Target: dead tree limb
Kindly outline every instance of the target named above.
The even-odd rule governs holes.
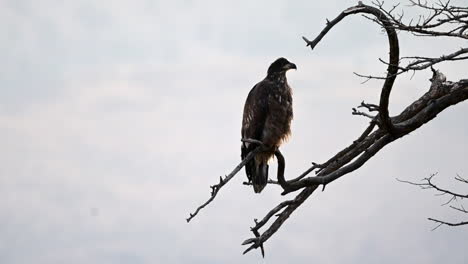
[[[468,197],[468,193],[463,194],[441,187],[433,182],[433,178],[438,174],[434,173],[428,177],[424,178],[420,183],[403,180],[397,179],[398,181],[412,185],[417,186],[424,190],[436,190],[436,195],[441,196],[449,196],[449,200],[442,204],[443,206],[448,205],[452,209],[463,213],[468,214],[468,211],[464,208],[463,204],[456,206],[452,205],[454,201],[462,200]],[[432,218],[427,219],[434,222],[438,224],[431,230],[435,230],[443,225],[451,226],[455,226],[468,225],[468,221],[464,221],[457,223],[449,222]],[[458,174],[455,178],[457,181],[468,184],[468,181],[459,175]]]
[[[357,139],[322,164],[315,163],[303,173],[295,178],[287,181],[284,175],[285,167],[285,160],[279,149],[275,152],[278,162],[278,180],[269,182],[280,185],[283,190],[282,195],[299,191],[295,198],[281,202],[271,210],[259,221],[255,220],[255,224],[251,229],[255,237],[246,240],[241,244],[248,246],[244,254],[259,247],[264,255],[264,243],[270,239],[281,227],[294,211],[322,185],[324,190],[326,185],[356,170],[362,166],[388,144],[405,136],[432,120],[441,112],[450,107],[468,99],[468,79],[451,82],[440,72],[431,67],[441,62],[468,59],[468,47],[464,47],[459,50],[443,56],[431,58],[418,56],[400,58],[397,31],[406,31],[418,36],[441,36],[468,39],[466,31],[468,27],[468,8],[451,6],[448,2],[433,6],[420,2],[412,2],[414,6],[433,12],[429,16],[421,18],[415,24],[411,20],[407,25],[403,21],[403,15],[394,15],[395,6],[388,11],[384,9],[383,2],[376,1],[373,6],[365,5],[360,2],[357,6],[350,7],[342,12],[333,20],[328,20],[324,28],[313,41],[303,37],[304,41],[313,49],[331,29],[349,15],[361,14],[381,25],[387,34],[389,46],[389,55],[388,62],[381,60],[387,67],[387,74],[383,77],[364,76],[369,79],[375,78],[384,80],[381,90],[379,105],[362,102],[358,108],[365,109],[369,112],[376,112],[375,116],[356,109],[352,110],[354,114],[365,116],[371,119],[368,126]],[[389,117],[389,97],[396,78],[400,73],[423,70],[430,67],[433,72],[430,86],[427,92],[404,109],[398,116]],[[219,186],[214,188],[210,200],[198,209],[195,214],[213,199],[220,187],[227,182],[221,178]],[[247,156],[226,179],[231,179],[251,157]],[[452,223],[431,219],[441,224],[456,225]],[[456,25],[448,31],[443,31],[444,27]],[[455,207],[460,211],[467,211],[462,207]],[[460,177],[457,181],[468,182]],[[402,61],[407,62],[406,66],[401,66]],[[308,176],[311,172],[315,172],[315,176]]]
[[[344,10],[336,19],[327,22],[326,28],[312,41],[302,37],[312,49],[318,44],[331,28],[337,24],[345,17],[352,14],[371,14],[385,28],[389,40],[390,52],[390,59],[384,84],[382,88],[380,103],[374,110],[378,110],[378,118],[372,120],[369,126],[357,140],[327,161],[314,177],[305,177],[315,169],[315,165],[294,180],[288,181],[282,185],[285,194],[303,189],[288,205],[283,203],[276,207],[260,222],[253,227],[255,237],[246,240],[242,245],[250,245],[243,253],[262,246],[282,225],[290,216],[320,185],[324,186],[337,179],[358,169],[384,147],[390,143],[410,133],[430,121],[446,108],[468,99],[468,81],[448,82],[443,74],[434,69],[429,91],[410,105],[399,115],[392,118],[388,117],[388,105],[390,92],[399,69],[398,40],[393,26],[390,21],[380,9],[361,4]],[[271,219],[271,215],[276,213],[281,210],[274,222],[262,233],[258,232],[260,228],[265,227],[267,221]],[[376,123],[380,127],[375,130]]]
[[[257,248],[270,238],[281,226],[286,220],[317,188],[320,184],[325,185],[359,168],[385,146],[394,141],[410,133],[433,119],[441,112],[447,108],[468,99],[468,80],[462,80],[458,82],[447,82],[442,74],[437,71],[434,74],[432,84],[430,90],[420,98],[407,107],[400,115],[390,118],[395,125],[395,128],[398,134],[391,134],[381,128],[355,141],[348,147],[336,154],[333,158],[326,162],[327,166],[318,173],[317,176],[304,178],[298,181],[293,181],[288,183],[288,188],[284,190],[283,194],[288,193],[304,188],[298,196],[294,199],[294,203],[285,207],[276,220],[260,235],[245,241],[244,243],[252,243],[249,250]],[[366,129],[363,134],[369,133],[370,129]],[[258,229],[256,225],[251,229]]]
[[[258,153],[262,150],[263,146],[264,145],[259,145],[259,146],[248,154],[235,168],[232,172],[224,177],[220,176],[219,181],[219,183],[214,185],[210,186],[211,190],[211,195],[209,199],[195,210],[194,213],[190,213],[188,218],[186,219],[187,223],[191,221],[199,212],[202,209],[206,206],[213,201],[220,189],[232,179],[250,160]],[[255,140],[249,139],[244,139],[241,141],[243,141],[256,144],[260,144],[262,143]]]
[[[468,221],[455,223],[447,222],[431,218],[428,218],[428,220],[438,223],[438,225],[431,230],[435,230],[439,227],[443,225],[452,226],[452,227],[455,226],[468,225]]]
[[[451,37],[464,39],[468,39],[468,33],[466,32],[468,28],[468,9],[450,5],[450,1],[440,1],[435,4],[430,4],[426,1],[426,2],[410,0],[411,6],[413,7],[422,9],[431,12],[427,15],[421,15],[416,22],[413,18],[407,23],[403,22],[404,16],[403,10],[399,15],[394,12],[395,7],[388,11],[384,8],[384,1],[377,0],[372,3],[388,17],[393,27],[397,30],[409,32],[416,36],[433,37]],[[378,23],[380,21],[374,20]]]
[[[337,24],[344,18],[349,15],[356,14],[369,14],[374,16],[377,21],[382,24],[383,27],[386,31],[388,37],[389,49],[389,61],[386,78],[382,88],[379,106],[379,117],[382,127],[390,133],[392,134],[394,130],[392,122],[390,121],[388,109],[390,93],[398,72],[399,56],[399,46],[397,34],[390,20],[386,17],[384,13],[377,8],[361,4],[357,6],[351,7],[343,11],[341,14],[331,21],[327,22],[326,26],[318,36],[314,40],[310,41],[304,37],[303,38],[313,51],[314,48],[328,32],[333,27]]]

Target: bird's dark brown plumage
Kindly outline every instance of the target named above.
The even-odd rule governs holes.
[[[296,69],[296,66],[283,58],[279,58],[269,66],[267,77],[252,88],[248,95],[244,108],[241,134],[243,138],[255,139],[263,142],[270,150],[259,153],[250,162],[246,164],[246,173],[248,178],[253,184],[255,192],[260,193],[267,183],[268,177],[268,161],[274,154],[274,152],[290,134],[290,125],[293,117],[292,102],[292,91],[287,82],[286,75],[286,71],[290,69]],[[241,156],[243,160],[247,156],[249,152],[257,147],[252,144],[243,142],[241,148]]]

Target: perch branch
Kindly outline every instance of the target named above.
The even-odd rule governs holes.
[[[447,108],[468,99],[468,80],[461,80],[457,82],[449,82],[441,72],[434,70],[432,66],[443,61],[468,60],[468,48],[462,48],[455,52],[437,58],[421,57],[407,57],[399,58],[399,48],[397,31],[406,31],[418,36],[443,36],[468,39],[468,7],[453,7],[447,2],[441,2],[436,6],[430,6],[418,0],[413,2],[414,6],[432,12],[427,16],[421,16],[416,20],[411,20],[407,25],[403,21],[404,13],[395,14],[398,4],[388,11],[383,8],[383,2],[378,1],[374,2],[375,8],[361,3],[345,10],[332,20],[328,20],[324,28],[315,39],[309,41],[306,37],[302,38],[312,50],[332,28],[348,15],[361,14],[382,26],[386,33],[390,49],[388,62],[380,60],[387,65],[386,77],[377,77],[366,75],[361,76],[370,79],[376,78],[384,80],[381,91],[379,105],[375,105],[362,103],[358,108],[364,108],[370,112],[377,112],[376,116],[354,110],[355,114],[367,116],[372,119],[369,125],[356,140],[322,164],[312,163],[312,166],[299,176],[291,180],[286,180],[284,175],[285,165],[284,157],[278,149],[275,153],[278,161],[278,180],[268,182],[281,185],[284,194],[300,191],[294,198],[280,203],[266,214],[260,221],[255,220],[255,224],[251,229],[255,237],[244,240],[243,245],[248,246],[244,254],[254,249],[260,248],[264,256],[264,243],[271,238],[298,207],[302,205],[305,200],[309,198],[320,185],[324,187],[333,181],[358,169],[388,144],[407,135],[430,121]],[[390,117],[388,108],[390,94],[396,77],[403,72],[422,70],[430,67],[433,72],[429,91],[416,100],[407,107],[397,116]],[[212,197],[186,220],[189,221],[205,206],[213,200],[220,188],[230,180],[253,156],[256,151],[260,151],[260,145],[237,166],[233,172],[224,178],[220,177],[220,183],[212,187]],[[452,226],[466,224],[463,222],[454,224],[430,218],[431,221]],[[455,180],[468,184],[468,180],[458,176]],[[453,197],[458,197],[459,193],[451,192],[445,192]],[[466,213],[462,205],[453,209]],[[409,60],[408,64],[403,67],[399,65],[404,60]],[[449,191],[442,188],[434,188],[429,184],[428,186],[439,191]],[[316,176],[307,176],[314,171]],[[252,143],[261,144],[261,142],[247,141]],[[444,27],[450,28],[443,32]],[[460,198],[466,198],[463,194]]]
[[[231,173],[224,177],[224,178],[220,176],[219,183],[214,185],[210,186],[211,190],[211,197],[204,203],[197,208],[194,213],[190,213],[188,218],[186,219],[187,223],[191,221],[199,212],[202,209],[212,202],[218,193],[220,189],[232,179],[255,155],[263,149],[263,145],[259,145],[244,158],[234,169]],[[242,139],[242,141],[252,143],[261,144],[263,142],[252,139]]]
[[[381,5],[377,8],[361,4],[347,9],[332,20],[327,20],[327,24],[315,39],[311,40],[302,37],[309,47],[313,50],[331,28],[337,24],[345,17],[352,14],[369,14],[374,15],[372,19],[382,25],[387,34],[390,48],[390,53],[386,77],[382,89],[378,109],[378,120],[373,119],[368,127],[357,140],[320,166],[314,177],[305,177],[317,168],[315,164],[296,179],[287,182],[287,187],[282,194],[286,194],[294,191],[302,190],[292,201],[291,204],[282,203],[269,212],[265,217],[252,228],[255,237],[246,240],[242,245],[250,245],[244,253],[257,248],[263,248],[264,243],[273,235],[299,206],[321,185],[325,186],[335,180],[358,169],[384,147],[390,143],[412,132],[433,119],[441,112],[447,108],[468,99],[468,81],[448,82],[443,74],[438,71],[434,70],[429,91],[407,107],[397,116],[390,118],[388,111],[389,97],[395,78],[403,68],[399,66],[399,53],[398,40],[395,29],[401,30],[412,31],[414,27],[402,27],[401,21],[403,14],[396,16],[384,10]],[[418,67],[423,65],[427,68],[447,58],[445,57],[441,59],[428,60],[423,58],[427,64],[423,62],[410,65],[412,67]],[[417,22],[429,25],[437,15]],[[413,32],[424,34],[431,33],[426,29],[415,28]],[[466,58],[459,56],[464,50],[453,56],[451,60]],[[278,216],[269,226],[265,224],[271,220],[273,215]],[[464,36],[457,35],[453,32],[446,35],[468,38]],[[261,233],[259,228],[267,228]],[[465,13],[468,9],[459,9]],[[379,129],[374,130],[377,124]]]
[[[372,131],[375,125],[373,121],[360,137],[348,147],[337,153],[334,157],[323,165],[327,165],[314,177],[309,177],[296,181],[289,181],[288,189],[283,192],[284,194],[304,188],[296,197],[293,203],[284,207],[270,226],[261,234],[258,229],[265,226],[265,220],[261,225],[252,227],[256,233],[254,238],[247,239],[244,243],[250,245],[246,252],[264,245],[264,244],[282,225],[289,217],[317,188],[320,184],[325,185],[359,168],[380,150],[385,146],[399,138],[403,137],[433,119],[446,108],[468,99],[468,81],[462,80],[458,82],[446,82],[442,73],[435,70],[431,86],[428,92],[409,106],[399,115],[392,119],[399,134],[393,135],[381,128],[373,132]],[[271,216],[264,219],[271,220]],[[273,214],[277,213],[276,209]]]

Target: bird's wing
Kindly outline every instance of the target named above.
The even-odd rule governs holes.
[[[253,87],[249,93],[245,103],[243,115],[241,134],[243,138],[262,140],[262,136],[268,114],[268,82],[264,80]],[[251,182],[255,177],[256,167],[254,158],[245,165],[246,175]],[[257,146],[244,142],[243,142],[241,148],[241,158],[243,159]]]
[[[248,138],[262,140],[262,135],[269,108],[268,107],[268,103],[269,81],[263,80],[253,87],[250,92],[245,103],[242,124],[242,138]]]

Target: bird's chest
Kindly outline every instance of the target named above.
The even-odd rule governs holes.
[[[269,96],[269,100],[271,104],[280,105],[285,108],[291,108],[292,106],[292,94],[291,89],[286,82],[280,82],[275,85],[271,91]]]

